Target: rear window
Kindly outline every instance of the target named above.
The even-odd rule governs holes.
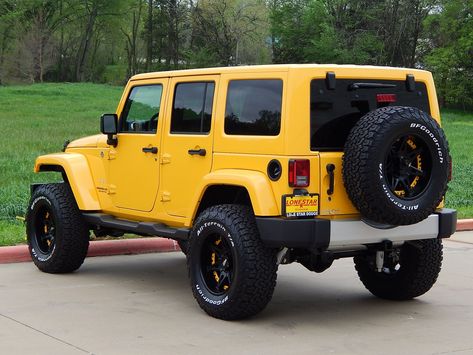
[[[311,81],[310,95],[311,99],[310,113],[311,125],[311,150],[324,151],[339,151],[343,150],[345,142],[351,129],[363,115],[377,108],[390,105],[395,106],[408,106],[418,108],[430,114],[430,110],[426,86],[423,82],[416,82],[415,91],[407,91],[406,81],[351,79],[337,79],[335,90],[327,90],[326,79],[316,79]],[[392,103],[377,102],[377,94],[394,94],[396,101]],[[358,85],[362,83],[368,85]]]
[[[280,133],[281,119],[282,91],[283,84],[282,80],[276,79],[267,79],[263,80],[234,80],[230,81],[228,89],[226,106],[225,121],[225,133],[231,135],[247,135],[276,136]]]

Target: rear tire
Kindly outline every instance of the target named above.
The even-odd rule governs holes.
[[[49,273],[66,273],[74,271],[81,266],[87,254],[89,243],[89,232],[75,201],[74,197],[69,185],[62,183],[56,184],[47,184],[39,186],[32,195],[28,209],[26,219],[27,238],[30,254],[34,263],[41,271]]]
[[[419,296],[427,292],[435,283],[441,269],[442,259],[442,241],[439,239],[429,239],[416,241],[407,242],[398,250],[398,254],[394,260],[385,260],[385,266],[382,272],[375,271],[375,258],[374,253],[366,255],[358,256],[354,258],[355,266],[360,279],[366,288],[374,295],[383,299],[398,300],[408,300]]]
[[[276,251],[263,245],[256,226],[253,213],[249,207],[237,205],[219,205],[208,208],[200,214],[193,228],[189,242],[188,257],[188,268],[193,294],[199,305],[204,311],[213,317],[228,320],[243,319],[254,315],[263,310],[271,299],[276,284],[277,270]]]

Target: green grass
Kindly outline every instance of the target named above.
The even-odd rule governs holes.
[[[25,86],[0,87],[0,245],[12,245],[24,242],[24,228],[22,224],[15,220],[15,216],[24,216],[29,197],[29,185],[33,182],[55,181],[59,176],[53,173],[39,174],[33,174],[34,161],[38,155],[60,151],[65,140],[71,140],[84,136],[99,133],[99,118],[102,113],[115,112],[123,88],[105,85],[87,84],[65,84],[41,84]]]
[[[29,197],[29,185],[33,182],[42,182],[53,181],[58,178],[58,174],[51,173],[33,174],[34,160],[38,155],[60,151],[65,140],[71,140],[87,135],[96,134],[99,130],[99,118],[102,113],[114,112],[122,92],[122,87],[91,84],[69,84],[41,84],[26,86],[0,87],[0,245],[13,245],[25,242],[24,224],[16,220],[16,216],[24,216]],[[473,139],[473,114],[453,111],[443,111],[443,124],[449,140],[454,163],[453,178],[447,196],[447,206],[458,209],[460,218],[473,218],[473,145],[469,139]]]
[[[448,138],[450,149],[450,153],[453,160],[453,178],[449,185],[449,189],[446,195],[446,206],[457,209],[459,218],[473,218],[473,117],[473,113],[466,113],[447,110],[442,112],[443,126]]]

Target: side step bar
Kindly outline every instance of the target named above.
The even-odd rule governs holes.
[[[173,228],[159,223],[130,221],[132,220],[119,219],[109,215],[100,213],[83,213],[83,217],[88,224],[92,226],[97,226],[108,229],[117,230],[142,235],[156,236],[174,239],[188,240],[191,229],[183,228]]]

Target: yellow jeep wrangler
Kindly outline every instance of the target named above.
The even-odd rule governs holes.
[[[171,238],[178,241],[186,256],[192,291],[200,307],[211,316],[223,319],[240,319],[259,313],[272,298],[278,265],[299,262],[311,271],[323,272],[338,258],[352,257],[361,281],[372,294],[387,299],[404,300],[422,295],[432,287],[440,271],[442,258],[442,238],[448,238],[456,229],[456,211],[442,208],[451,170],[451,160],[445,135],[440,126],[439,106],[431,73],[421,70],[363,66],[309,65],[272,65],[262,66],[201,69],[140,74],[129,80],[115,114],[103,114],[100,125],[102,134],[84,138],[66,144],[63,152],[37,157],[34,172],[55,171],[63,174],[64,183],[33,185],[27,216],[27,234],[31,255],[38,268],[49,273],[73,272],[83,263],[89,244],[89,234],[119,236],[124,233]]]

